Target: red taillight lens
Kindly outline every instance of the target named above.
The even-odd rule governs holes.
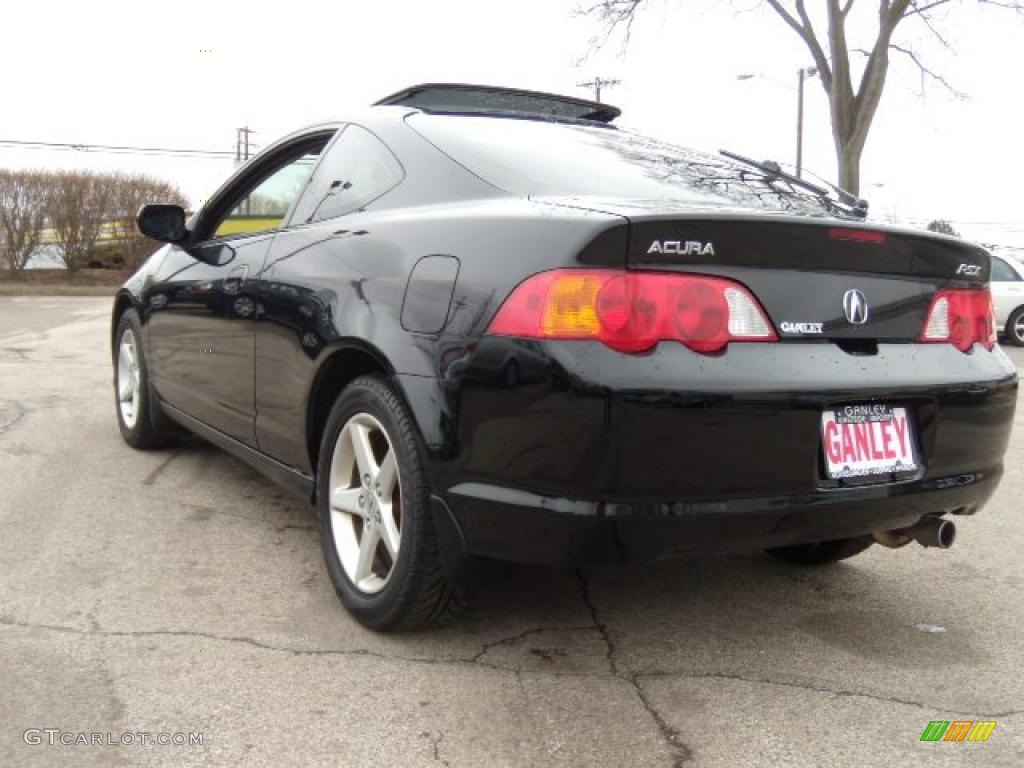
[[[490,325],[489,333],[529,338],[597,340],[621,352],[647,352],[660,341],[675,340],[696,351],[707,353],[719,352],[731,341],[777,341],[775,331],[755,298],[740,284],[721,278],[648,272],[629,272],[605,270],[555,270],[534,275],[517,287],[505,302]]]
[[[965,352],[969,351],[976,342],[991,350],[996,342],[996,333],[994,313],[990,291],[985,288],[974,290],[942,290],[935,294],[930,307],[924,329],[919,340],[923,342],[946,342]]]

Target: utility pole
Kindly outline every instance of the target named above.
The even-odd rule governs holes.
[[[249,137],[254,131],[246,125],[244,127],[236,129],[236,164],[241,164],[247,161],[250,156],[250,144]]]
[[[250,154],[250,144],[249,137],[254,131],[247,126],[236,129],[236,146],[235,157],[236,167],[248,161]],[[243,215],[249,215],[251,211],[251,202],[248,194],[242,203]]]
[[[804,106],[804,86],[806,77],[812,77],[817,74],[817,68],[813,67],[801,68],[798,71],[798,99],[797,122],[796,172],[796,176],[801,178],[802,172]]]
[[[593,88],[595,93],[595,102],[601,103],[601,92],[603,87],[612,87],[620,84],[622,82],[617,79],[605,79],[596,76],[593,80],[585,82],[581,82],[576,85],[579,87]]]

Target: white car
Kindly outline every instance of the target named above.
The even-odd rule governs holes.
[[[991,291],[995,307],[997,327],[1000,333],[1005,333],[1007,341],[1018,346],[1024,346],[1024,264],[1008,257],[992,255]]]

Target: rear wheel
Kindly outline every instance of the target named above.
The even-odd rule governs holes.
[[[837,562],[855,556],[870,547],[873,543],[871,537],[865,536],[768,549],[768,552],[773,556],[792,563],[809,566],[822,565]]]
[[[382,378],[367,376],[356,379],[343,392],[330,413],[322,440],[318,465],[318,509],[321,519],[323,552],[328,573],[341,602],[362,624],[377,630],[404,630],[445,623],[455,615],[459,606],[456,594],[444,574],[430,503],[430,490],[411,416],[392,388]]]
[[[1007,340],[1014,345],[1019,346],[1024,346],[1024,306],[1016,309],[1009,318],[1005,329]]]

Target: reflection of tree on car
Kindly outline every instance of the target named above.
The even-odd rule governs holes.
[[[308,354],[315,355],[323,346],[336,338],[337,332],[332,323],[332,305],[336,300],[336,293],[329,289],[317,289],[271,280],[260,280],[261,317],[295,333],[303,348]]]
[[[533,340],[519,340],[496,337],[488,337],[476,342],[471,342],[462,347],[455,347],[445,351],[442,355],[441,375],[447,379],[462,379],[490,386],[509,387],[534,383],[544,380],[548,374],[550,362],[541,349],[541,342]]]

